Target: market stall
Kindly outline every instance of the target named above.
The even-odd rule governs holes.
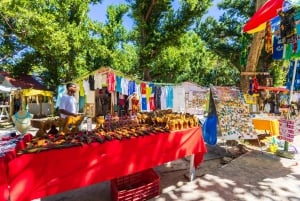
[[[54,108],[53,103],[53,93],[52,91],[33,89],[19,89],[21,90],[17,90],[12,93],[12,105],[14,106],[15,110],[13,113],[17,112],[18,110],[27,108],[28,112],[29,112],[34,115],[35,118],[47,117],[48,116],[53,115],[54,110],[52,109]]]
[[[279,135],[280,139],[285,140],[284,147],[284,152],[288,154],[288,144],[292,141],[295,134],[297,134],[297,126],[299,119],[299,100],[297,92],[300,88],[299,59],[300,54],[299,41],[299,22],[300,18],[299,1],[285,0],[269,0],[262,5],[245,25],[242,31],[249,33],[254,33],[265,30],[265,51],[271,55],[273,60],[288,60],[290,63],[289,70],[287,74],[286,89],[269,87],[263,89],[270,97],[267,103],[264,103],[264,111],[268,113],[279,114],[270,121],[268,116],[263,117],[269,122],[264,122],[265,125],[271,125],[261,127],[262,123],[257,124],[265,120],[258,120],[256,125],[258,128],[267,129],[275,135]],[[271,127],[276,120],[276,128],[272,129]],[[272,140],[272,145],[276,145],[276,140]]]
[[[106,141],[103,143],[96,142],[86,143],[80,146],[76,146],[65,148],[52,149],[18,155],[5,164],[5,160],[1,160],[0,168],[8,167],[7,181],[10,187],[9,194],[11,201],[29,201],[33,199],[47,196],[104,181],[129,174],[159,165],[176,159],[195,154],[194,165],[196,167],[202,162],[206,149],[202,136],[200,127],[196,127],[168,132],[164,131],[149,133],[145,136],[133,137],[129,139],[120,140],[114,139]],[[6,185],[4,180],[0,185],[4,187]],[[2,193],[7,189],[2,188]],[[0,172],[5,172],[4,168]]]
[[[135,79],[118,71],[106,67],[102,67],[95,71],[89,73],[73,81],[78,87],[78,91],[75,96],[79,103],[79,112],[87,115],[91,117],[105,116],[109,113],[111,115],[115,112],[117,112],[119,116],[129,115],[129,111],[131,111],[135,114],[137,112],[147,112],[159,110],[165,110],[170,109],[175,112],[188,113],[195,114],[204,113],[207,98],[208,88],[200,86],[194,83],[188,82],[184,82],[179,84],[147,82],[145,81]],[[60,84],[58,88],[56,107],[59,107],[60,99],[65,92],[66,84]]]
[[[11,109],[12,111],[11,102],[11,95],[12,91],[16,90],[17,89],[13,87],[9,87],[1,85],[0,86],[0,122],[7,121],[11,120],[10,119]]]

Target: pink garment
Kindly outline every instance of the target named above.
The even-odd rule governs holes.
[[[108,72],[107,75],[107,82],[108,86],[107,88],[109,92],[114,92],[116,88],[116,78],[115,73],[111,72]]]

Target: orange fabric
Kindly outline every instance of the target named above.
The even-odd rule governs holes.
[[[263,130],[268,131],[269,134],[272,135],[278,136],[279,134],[279,121],[276,119],[261,119],[256,118],[252,119],[252,121],[253,124],[255,129],[258,130]]]
[[[36,153],[20,155],[8,163],[9,172],[8,176],[8,180],[10,184],[10,197],[11,201],[27,201],[78,188],[130,174],[135,172],[144,170],[167,162],[193,154],[195,154],[195,168],[203,161],[203,156],[206,152],[206,147],[202,135],[201,127],[197,127],[179,131],[175,131],[168,134],[164,133],[152,134],[147,136],[121,140],[113,140],[102,144],[98,143],[84,144],[83,146],[60,149],[55,149]]]

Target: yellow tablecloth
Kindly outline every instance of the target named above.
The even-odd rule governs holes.
[[[267,132],[268,134],[278,136],[279,134],[279,121],[276,119],[265,119],[253,118],[252,121],[253,124],[255,129],[258,130],[263,130]]]

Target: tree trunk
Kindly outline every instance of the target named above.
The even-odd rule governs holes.
[[[247,64],[245,70],[243,71],[248,72],[256,72],[257,65],[260,57],[262,48],[263,48],[265,31],[261,31],[254,34],[254,37],[252,42],[247,60]],[[249,79],[254,75],[241,75],[240,86],[242,91],[245,93],[248,91],[249,87]],[[267,1],[265,0],[257,0],[256,3],[256,10],[257,10]]]

